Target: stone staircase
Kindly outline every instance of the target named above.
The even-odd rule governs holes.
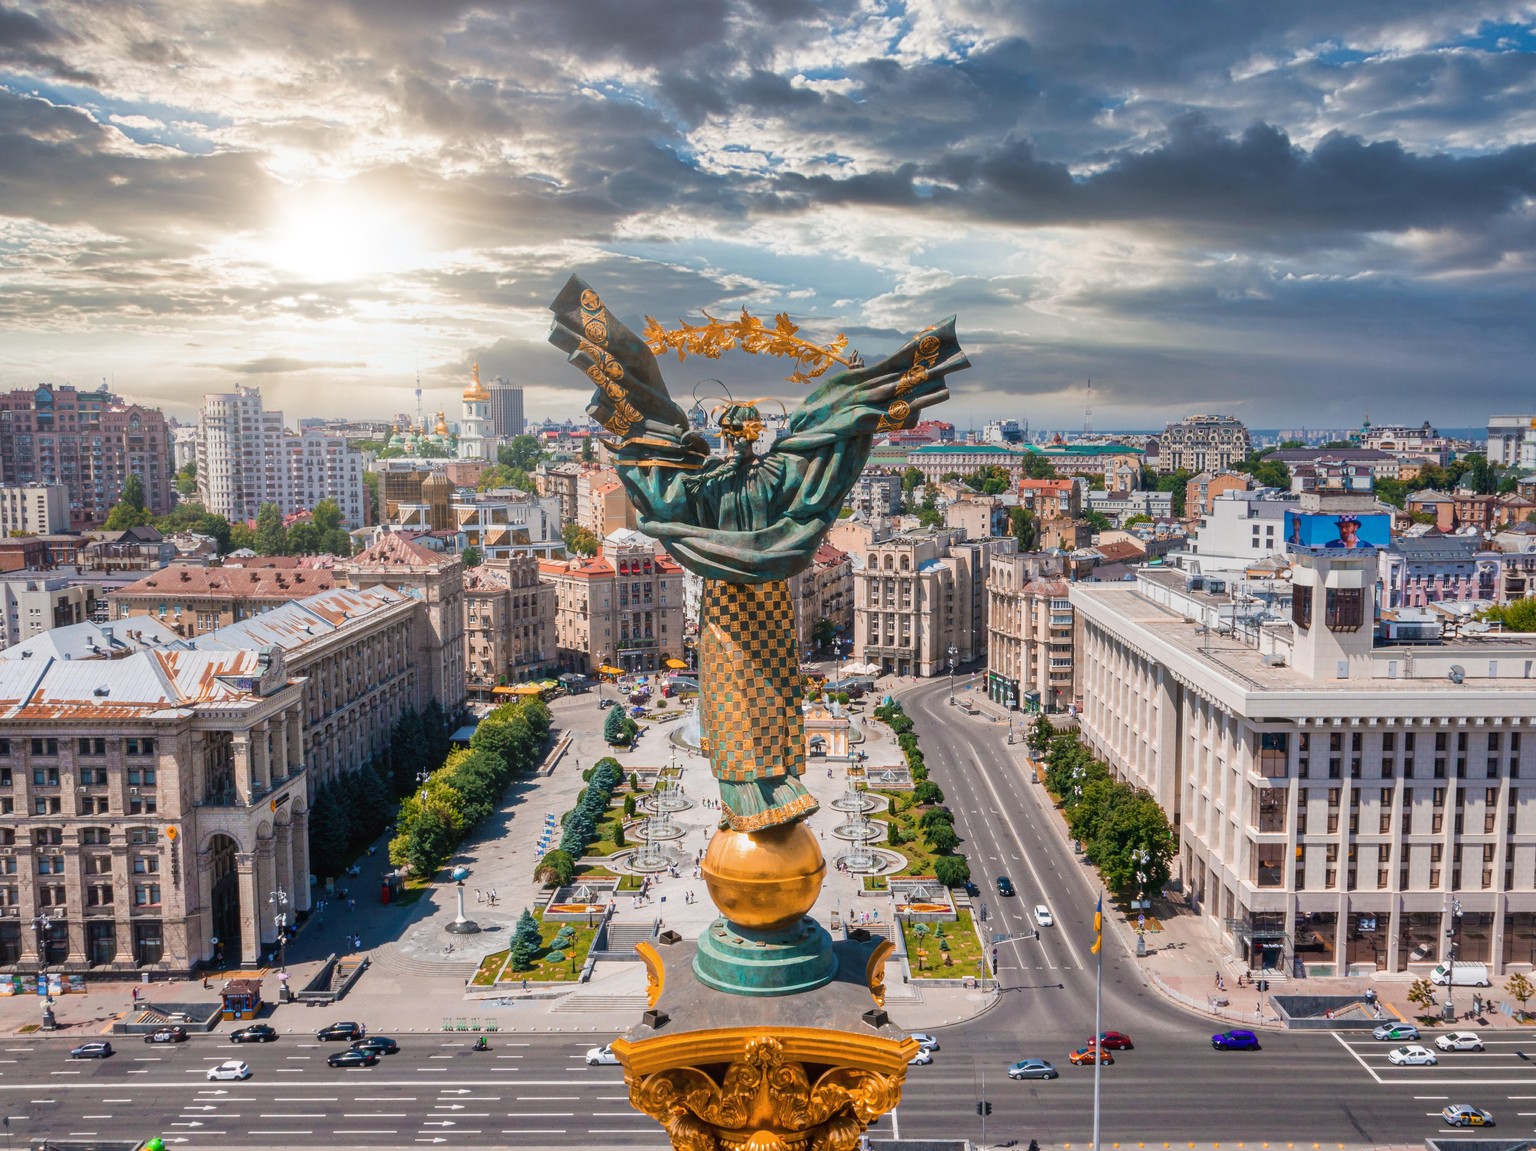
[[[615,924],[610,922],[606,929],[606,948],[601,957],[611,960],[633,959],[639,961],[638,953],[634,950],[636,944],[654,939],[658,932],[653,924]]]
[[[460,960],[433,960],[419,959],[402,953],[395,944],[384,944],[370,952],[371,963],[377,970],[399,976],[434,978],[452,978],[462,981],[473,976],[478,968],[478,961],[470,957]]]
[[[553,1013],[623,1014],[644,1012],[649,1005],[646,994],[614,994],[574,992],[561,999],[549,1010]]]

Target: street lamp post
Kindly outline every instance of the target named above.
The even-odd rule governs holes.
[[[47,969],[47,959],[50,931],[55,921],[45,913],[34,919],[34,926],[38,932],[39,979],[40,983],[39,993],[43,1000],[41,1030],[50,1032],[57,1029],[57,1023],[53,1011],[53,999],[48,990]]]
[[[1136,953],[1138,957],[1146,957],[1146,947],[1144,931],[1145,912],[1147,905],[1146,895],[1147,865],[1150,859],[1150,852],[1143,846],[1133,851],[1130,858],[1136,868],[1135,877],[1137,884],[1138,896],[1136,909],[1138,910],[1137,931],[1137,946]]]
[[[283,1001],[287,1001],[286,938],[288,923],[287,908],[289,900],[288,893],[279,887],[269,894],[269,903],[274,909],[274,926],[276,930],[278,944],[280,997]]]
[[[431,772],[424,767],[416,773],[415,778],[418,785],[426,783],[431,777]]]
[[[1007,738],[1007,743],[1011,746],[1014,742],[1014,722],[1016,706],[1016,697],[1014,688],[1010,686],[1007,693],[1006,700],[1009,724]]]
[[[1448,894],[1446,904],[1450,917],[1450,923],[1444,932],[1448,941],[1447,956],[1448,968],[1446,986],[1446,999],[1442,1012],[1442,1021],[1450,1022],[1455,1019],[1455,1013],[1453,993],[1455,977],[1455,964],[1462,912],[1462,906],[1459,900]]]
[[[952,643],[947,649],[949,676],[949,703],[952,707],[954,703],[954,671],[956,664],[957,647]]]

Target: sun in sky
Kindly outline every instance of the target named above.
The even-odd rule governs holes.
[[[293,188],[280,201],[265,232],[249,238],[248,255],[279,273],[318,283],[345,283],[416,269],[432,257],[423,228],[404,211],[341,185],[312,184]]]

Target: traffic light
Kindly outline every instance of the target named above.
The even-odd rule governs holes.
[[[1269,991],[1269,985],[1267,980],[1262,979],[1257,982],[1257,988],[1261,993]]]
[[[988,1101],[981,1101],[976,1104],[976,1113],[980,1116],[989,1116],[992,1112],[992,1104]]]

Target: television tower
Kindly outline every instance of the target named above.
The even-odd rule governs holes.
[[[1091,433],[1092,404],[1091,379],[1088,379],[1087,384],[1084,415],[1083,432],[1085,436]]]

